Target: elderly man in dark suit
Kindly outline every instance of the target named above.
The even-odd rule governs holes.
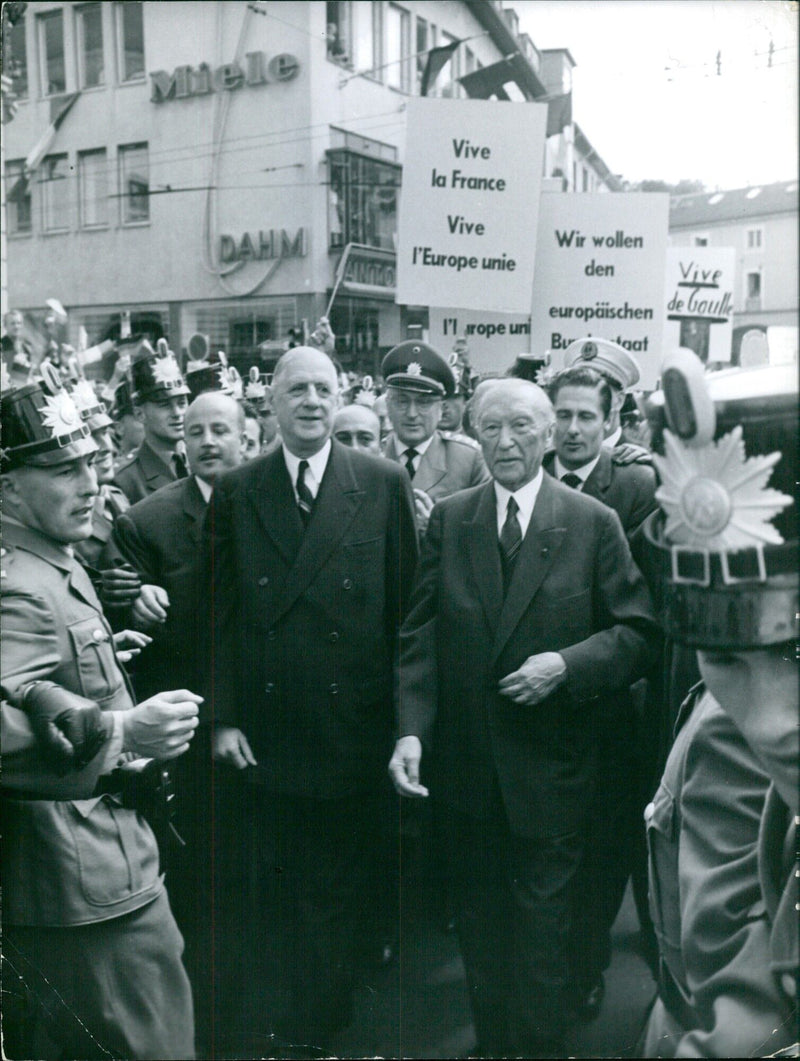
[[[338,377],[329,356],[317,349],[296,346],[276,366],[271,392],[282,438],[281,448],[222,477],[216,482],[208,520],[209,569],[214,597],[212,708],[217,759],[247,772],[256,812],[256,865],[273,889],[252,906],[247,961],[282,942],[291,948],[279,987],[290,988],[289,1013],[271,1023],[274,1031],[291,1041],[326,1048],[336,1030],[348,1022],[354,946],[359,919],[368,913],[370,892],[365,883],[381,802],[381,783],[392,738],[391,676],[397,636],[418,554],[409,478],[398,466],[330,440],[338,396]]]
[[[509,379],[480,384],[474,399],[474,423],[493,482],[445,499],[433,509],[408,617],[402,629],[397,683],[398,739],[389,769],[399,792],[414,797],[428,794],[418,779],[423,743],[430,762],[429,781],[439,801],[479,1050],[482,1056],[558,1056],[565,1027],[570,885],[581,861],[584,821],[595,775],[594,734],[605,701],[644,673],[657,637],[647,590],[631,556],[616,514],[543,474],[541,464],[553,423],[553,408],[542,390],[528,381]]]
[[[597,1017],[605,991],[603,973],[611,959],[610,931],[622,902],[627,881],[633,870],[644,945],[655,946],[646,905],[646,853],[641,825],[643,809],[650,797],[658,728],[649,718],[655,707],[654,699],[646,696],[646,684],[640,681],[635,692],[621,691],[598,721],[598,776],[585,831],[585,854],[574,888],[572,957],[573,1007],[583,1020]],[[650,464],[615,464],[605,442],[613,413],[613,395],[609,382],[586,362],[581,362],[559,374],[548,389],[555,409],[554,451],[544,457],[544,470],[571,487],[614,509],[629,540],[649,514],[657,508],[655,472]]]

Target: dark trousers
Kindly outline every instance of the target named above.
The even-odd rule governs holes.
[[[239,809],[244,835],[240,834],[239,862],[218,866],[215,905],[240,958],[237,981],[240,996],[257,991],[259,1005],[252,1012],[262,1034],[274,1034],[281,1040],[325,1048],[333,1036],[350,1022],[356,956],[365,932],[373,934],[378,905],[373,861],[379,854],[380,797],[366,792],[324,800],[276,793],[246,784],[246,804]],[[223,994],[230,1000],[232,983]]]
[[[527,839],[513,834],[499,804],[490,821],[477,820],[449,808],[442,808],[440,817],[459,935],[480,1054],[486,1057],[531,1057],[558,1056],[566,1021],[570,886],[581,860],[581,839],[578,833],[542,839]]]

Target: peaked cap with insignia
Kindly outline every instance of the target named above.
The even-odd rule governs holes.
[[[455,377],[452,369],[446,360],[430,344],[417,340],[408,340],[399,344],[389,351],[383,360],[381,369],[386,385],[393,388],[450,398],[455,392]]]
[[[25,465],[48,466],[62,464],[96,451],[97,447],[88,425],[83,419],[74,401],[63,385],[56,369],[48,363],[42,365],[42,380],[17,388],[4,391],[0,405],[0,417],[2,421],[2,472]]]

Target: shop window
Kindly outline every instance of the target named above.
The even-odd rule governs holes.
[[[67,154],[46,156],[39,169],[39,184],[42,195],[43,227],[44,231],[63,231],[69,229],[69,170]]]
[[[762,248],[763,244],[763,229],[759,228],[752,228],[747,230],[746,235],[746,245],[748,250],[757,250]]]
[[[105,149],[78,153],[78,167],[80,198],[80,222],[82,227],[95,227],[108,225],[108,179],[107,158]]]
[[[368,0],[355,0],[351,3],[354,49],[354,66],[355,70],[369,74],[380,81],[381,77],[381,5]]]
[[[362,156],[347,150],[332,150],[328,152],[329,164],[329,230],[331,247],[342,246],[351,242],[387,249],[394,250],[397,221],[397,192],[400,185],[400,166]]]
[[[275,335],[275,320],[268,318],[252,317],[244,320],[230,320],[229,325],[228,342],[226,353],[232,362],[246,363],[247,367],[254,363],[258,355],[259,344],[281,337]]]
[[[9,235],[20,235],[32,232],[32,202],[29,181],[25,175],[23,159],[6,162],[5,172],[7,193],[6,198],[6,207]]]
[[[102,85],[106,83],[103,41],[102,12],[101,3],[90,3],[76,9],[76,21],[79,77],[81,88],[90,88]]]
[[[148,221],[150,217],[149,204],[149,171],[148,146],[144,144],[120,145],[119,151],[120,197],[123,223],[139,223]]]
[[[143,4],[139,2],[124,2],[118,4],[116,10],[116,24],[120,81],[124,82],[144,79],[145,73],[143,14]]]
[[[17,99],[23,99],[28,97],[28,72],[26,38],[26,20],[22,15],[12,25],[8,13],[4,12],[3,34],[7,41],[7,52],[5,56],[5,73],[12,79],[12,92]]]
[[[386,82],[389,86],[404,92],[410,92],[410,17],[409,12],[391,2],[386,9]]]
[[[351,61],[351,5],[350,0],[326,0],[326,45],[328,58],[338,63],[349,65]]]
[[[55,95],[66,91],[65,59],[63,21],[63,11],[57,10],[38,16],[40,66],[42,73],[42,95]]]

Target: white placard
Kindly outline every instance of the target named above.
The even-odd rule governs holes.
[[[396,301],[401,304],[479,308],[488,312],[528,313],[535,258],[537,212],[540,196],[547,111],[545,104],[414,98],[407,103],[407,135],[398,226],[397,279]]]
[[[445,309],[434,307],[429,311],[429,342],[446,357],[453,348],[457,337],[466,340],[471,368],[476,374],[502,373],[512,366],[518,355],[529,351],[530,335],[530,319],[528,314],[499,314],[453,308]]]
[[[618,342],[636,356],[641,371],[640,388],[654,389],[660,369],[664,323],[663,297],[668,224],[669,196],[664,193],[584,193],[543,195],[540,204],[531,325],[531,351],[539,354],[552,349],[554,365],[571,341],[592,335]]]
[[[666,264],[664,352],[681,345],[692,349],[703,362],[729,362],[731,358],[733,319],[733,299],[735,268],[735,249],[731,247],[680,247],[667,248]]]

